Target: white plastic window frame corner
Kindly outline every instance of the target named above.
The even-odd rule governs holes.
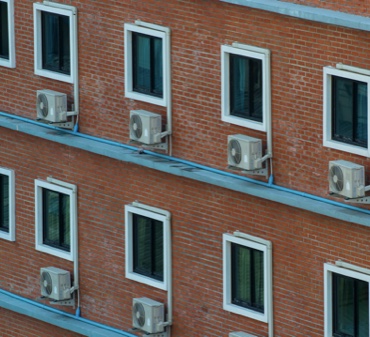
[[[35,74],[41,76],[73,84],[75,81],[76,71],[78,59],[77,50],[77,10],[75,7],[48,1],[44,1],[43,3],[33,3],[34,25],[34,70]],[[70,64],[71,72],[69,75],[60,73],[42,68],[42,38],[41,15],[42,12],[48,12],[69,17],[70,49]]]
[[[0,56],[0,66],[11,68],[15,68],[16,66],[15,55],[15,42],[14,21],[14,0],[0,0],[0,2],[4,2],[7,3],[7,7],[8,11],[7,15],[8,17],[8,27],[9,49],[9,59],[1,58]]]
[[[343,70],[328,66],[323,68],[323,146],[350,153],[366,157],[370,157],[370,81],[370,76],[360,73]],[[368,138],[367,149],[359,146],[348,144],[338,141],[332,139],[332,76],[336,76],[362,82],[367,83],[368,103]]]
[[[70,188],[38,179],[35,179],[35,246],[36,250],[71,261],[75,261],[76,239],[77,239],[75,235],[77,227],[77,200],[76,189],[74,185],[69,185],[75,188]],[[43,199],[42,191],[44,188],[50,190],[70,196],[70,252],[47,245],[43,243]]]
[[[333,337],[333,312],[332,293],[333,289],[332,274],[334,273],[346,276],[363,281],[368,282],[369,288],[369,294],[370,292],[370,275],[353,270],[341,267],[328,263],[324,263],[324,337]],[[370,336],[370,326],[368,335]]]
[[[11,241],[15,241],[15,174],[13,170],[0,167],[0,174],[8,177],[9,179],[9,232],[7,232],[0,230],[0,238],[6,240]]]
[[[267,49],[236,43],[232,45],[222,45],[221,48],[221,120],[225,122],[260,131],[267,132],[267,124],[271,117],[271,91],[270,68],[270,51]],[[230,115],[230,54],[238,55],[261,60],[262,64],[262,122],[253,121],[253,120]]]
[[[271,252],[268,248],[268,244],[263,244],[261,239],[253,240],[253,236],[249,236],[250,239],[235,236],[230,234],[224,233],[223,236],[223,309],[230,312],[244,316],[267,323],[269,322],[269,305],[272,304],[272,295],[270,291],[269,282],[272,282],[271,265],[272,261]],[[263,252],[264,260],[264,312],[262,313],[233,304],[231,292],[232,285],[231,274],[232,263],[231,254],[231,243],[235,243],[249,248],[258,250]]]
[[[126,278],[135,281],[157,288],[163,290],[168,290],[171,264],[171,244],[170,223],[170,219],[163,210],[163,214],[158,212],[152,211],[150,206],[148,209],[131,205],[125,205],[125,274]],[[152,278],[134,272],[133,267],[133,261],[134,257],[133,248],[133,224],[132,215],[137,214],[156,220],[163,222],[163,259],[164,257],[163,266],[163,281],[156,280]]]
[[[170,72],[170,36],[168,28],[149,24],[142,23],[137,24],[127,23],[124,24],[124,43],[125,55],[124,59],[125,69],[125,97],[128,98],[149,103],[160,106],[167,107],[169,104]],[[163,97],[161,98],[133,91],[133,69],[132,46],[132,33],[134,32],[144,34],[150,36],[157,37],[162,39],[163,75]]]

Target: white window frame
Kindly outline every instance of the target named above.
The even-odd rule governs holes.
[[[363,281],[368,282],[369,286],[369,295],[370,293],[370,275],[365,273],[360,272],[352,269],[343,268],[329,263],[325,263],[324,266],[324,321],[325,319],[324,328],[324,337],[333,337],[333,322],[332,299],[332,273],[334,273],[346,276]],[[370,335],[370,325],[369,327],[369,337]],[[370,315],[370,309],[369,311],[369,317]],[[370,323],[370,316],[369,321]]]
[[[226,45],[221,46],[221,117],[222,121],[260,131],[267,132],[267,126],[271,117],[271,92],[270,69],[270,50],[237,43],[233,43],[232,46]],[[233,54],[247,57],[262,60],[262,66],[262,123],[244,118],[230,115],[230,59],[229,54]]]
[[[137,20],[135,24],[125,23],[124,26],[124,37],[125,59],[125,97],[161,106],[165,107],[169,105],[170,75],[171,69],[170,60],[170,32],[169,28],[143,22]],[[132,42],[132,33],[134,32],[144,34],[150,36],[157,37],[162,39],[163,74],[163,97],[161,98],[133,91],[133,75]]]
[[[168,212],[163,210],[140,204],[140,207],[131,204],[129,205],[125,205],[125,272],[126,278],[163,290],[168,290],[171,274],[171,244],[170,221],[170,216]],[[137,214],[156,220],[163,222],[163,259],[164,257],[163,266],[163,282],[134,272],[133,267],[133,260],[134,256],[133,251],[133,226],[132,215]]]
[[[9,46],[9,59],[5,59],[0,57],[0,66],[2,66],[10,68],[15,68],[16,64],[15,57],[15,43],[14,22],[14,1],[12,0],[0,0],[0,2],[4,2],[7,3],[8,11],[8,24]]]
[[[265,323],[269,322],[270,311],[272,307],[272,295],[271,291],[272,277],[272,273],[271,266],[272,260],[271,245],[270,241],[265,240],[245,234],[242,237],[224,233],[223,236],[223,309],[233,313],[245,316]],[[231,297],[232,280],[231,279],[231,268],[232,264],[231,257],[231,243],[235,243],[249,248],[258,250],[263,252],[264,260],[264,313],[259,312],[233,304]]]
[[[7,176],[9,179],[9,232],[5,232],[1,230],[0,231],[0,238],[3,239],[10,241],[15,241],[15,174],[13,170],[0,167],[0,174]]]
[[[370,76],[368,76],[364,73],[360,73],[362,69],[356,68],[360,72],[355,72],[329,67],[324,67],[323,70],[323,138],[323,145],[327,147],[367,157],[370,157]],[[332,139],[332,75],[344,78],[367,83],[368,105],[368,139],[367,148],[362,147],[341,142]]]
[[[78,59],[77,58],[77,10],[75,7],[47,1],[46,3],[34,3],[33,7],[34,11],[34,70],[35,74],[41,76],[69,83],[74,83],[75,79]],[[42,68],[42,38],[41,15],[42,12],[48,12],[69,17],[70,49],[70,75],[60,73]]]
[[[64,182],[63,185],[49,182],[43,180],[35,179],[35,233],[36,231],[35,240],[35,244],[36,250],[56,256],[73,262],[75,258],[77,239],[76,235],[77,231],[77,201],[76,186]],[[42,191],[44,188],[63,194],[70,196],[70,252],[66,251],[47,245],[43,243],[43,208]]]

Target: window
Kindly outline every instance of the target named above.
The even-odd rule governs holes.
[[[11,241],[15,241],[15,188],[14,171],[4,168],[0,168],[0,238],[5,239]]]
[[[228,234],[223,234],[223,274],[224,272],[223,306],[225,310],[265,322],[268,322],[268,306],[271,300],[271,284],[272,280],[271,263],[271,245],[269,241],[242,234],[241,236],[236,236]]]
[[[35,196],[36,244],[36,249],[72,261],[74,260],[76,231],[77,227],[77,213],[76,186],[60,182],[54,183],[41,180],[35,180]]]
[[[364,156],[370,156],[370,146],[368,137],[369,125],[368,117],[369,105],[368,95],[369,91],[370,77],[360,73],[360,69],[356,72],[352,72],[340,69],[329,67],[324,67],[324,146]]]
[[[48,2],[48,4],[34,3],[34,33],[35,73],[38,75],[70,83],[74,83],[75,69],[77,66],[77,41],[76,20],[77,12],[75,7]]]
[[[370,336],[369,319],[369,287],[370,277],[369,273],[364,273],[349,269],[344,268],[329,264],[324,264],[325,308],[325,337],[366,337]]]
[[[133,280],[150,285],[163,290],[167,289],[169,275],[170,261],[170,251],[171,247],[169,213],[158,209],[143,205],[125,205],[125,212],[126,234],[126,277]]]
[[[0,0],[0,66],[3,66],[11,68],[15,68],[15,53],[14,30],[14,5],[13,0]]]
[[[167,106],[169,97],[168,93],[169,87],[170,58],[169,41],[169,30],[164,27],[138,22],[138,24],[125,24],[125,96],[134,99],[151,103],[162,106]]]
[[[267,127],[268,119],[270,119],[270,54],[268,50],[234,43],[233,46],[222,46],[221,51],[222,77],[222,119],[223,121],[261,131],[266,131]]]

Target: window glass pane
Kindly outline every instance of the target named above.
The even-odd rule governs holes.
[[[262,122],[262,60],[254,59],[239,55],[229,54],[230,62],[230,114],[236,116]]]
[[[70,199],[68,195],[61,194],[57,192],[45,189],[43,191],[43,243],[52,246],[65,250],[70,250]]]
[[[163,280],[163,222],[146,217],[137,214],[133,214],[133,251],[134,255],[133,262],[133,266],[134,272],[160,280]]]
[[[334,90],[334,106],[335,110],[334,117],[335,115],[334,124],[334,135],[339,138],[349,141],[353,139],[353,81],[345,78],[333,77]]]
[[[9,206],[10,208],[9,201],[9,177],[5,175],[0,175],[0,230],[7,232],[9,232]]]
[[[41,12],[42,24],[42,67],[49,70],[66,74],[70,74],[70,54],[69,21],[69,17],[47,12]]]
[[[367,96],[367,84],[340,77],[334,76],[332,78],[333,86],[332,90],[333,110],[333,139],[347,143],[355,144],[363,147],[367,147],[367,125],[368,121]]]
[[[238,244],[232,243],[232,303],[255,310],[260,312],[264,312],[264,290],[263,259],[263,252],[246,247]]]
[[[333,320],[334,324],[334,332],[341,335],[355,336],[354,315],[354,279],[340,275],[335,274],[333,275],[334,285],[333,312],[336,313]]]
[[[8,14],[8,4],[5,2],[0,2],[0,58],[9,59],[9,43]]]
[[[356,337],[368,337],[369,333],[369,299],[368,288],[369,286],[367,282],[334,273],[333,276],[333,331],[335,336]]]
[[[163,232],[163,223],[159,221],[153,220],[154,232],[154,250],[153,248],[155,258],[154,261],[153,269],[153,273],[159,280],[163,280],[164,259]]]
[[[367,147],[367,141],[368,133],[367,129],[368,121],[368,111],[367,107],[368,103],[367,90],[367,84],[363,83],[358,83],[357,88],[357,121],[355,133],[356,137],[355,138],[356,142],[363,143]]]
[[[358,314],[358,319],[357,321],[359,334],[357,335],[360,337],[368,337],[369,335],[369,290],[368,292],[369,287],[368,283],[363,281],[357,281],[357,290],[358,308],[357,306]]]
[[[154,96],[163,97],[163,80],[162,39],[138,33],[132,33],[133,49],[133,87],[134,91],[152,95]]]

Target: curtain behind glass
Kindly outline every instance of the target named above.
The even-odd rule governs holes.
[[[4,231],[9,232],[9,181],[9,177],[5,175],[0,175],[0,230]]]
[[[369,286],[367,282],[362,281],[338,274],[333,274],[333,331],[335,336],[352,337],[369,337],[369,309],[368,288]]]
[[[134,272],[160,280],[163,280],[163,222],[146,217],[137,214],[133,214],[133,266]]]
[[[43,189],[43,243],[49,245],[66,250],[70,250],[70,197],[51,190]]]
[[[363,143],[367,147],[368,131],[368,110],[367,83],[357,83],[357,114],[356,137],[356,142]]]
[[[262,60],[254,59],[239,55],[229,54],[230,64],[230,114],[236,116],[262,122]]]
[[[154,96],[163,97],[163,66],[162,43],[162,39],[138,33],[132,33],[133,45],[133,87],[134,91],[140,92]]]
[[[367,124],[368,118],[367,99],[367,84],[340,77],[333,76],[333,113],[333,138],[348,143],[354,143],[360,146],[367,147]]]
[[[253,309],[260,312],[264,312],[264,285],[263,262],[263,252],[243,246],[238,244],[232,243],[231,250],[232,248],[232,303],[245,307]]]
[[[69,18],[70,17],[47,12],[41,12],[42,24],[42,68],[66,74],[70,74],[70,49],[69,26]]]
[[[8,15],[8,7],[6,2],[0,2],[0,58],[9,59],[9,44]]]

